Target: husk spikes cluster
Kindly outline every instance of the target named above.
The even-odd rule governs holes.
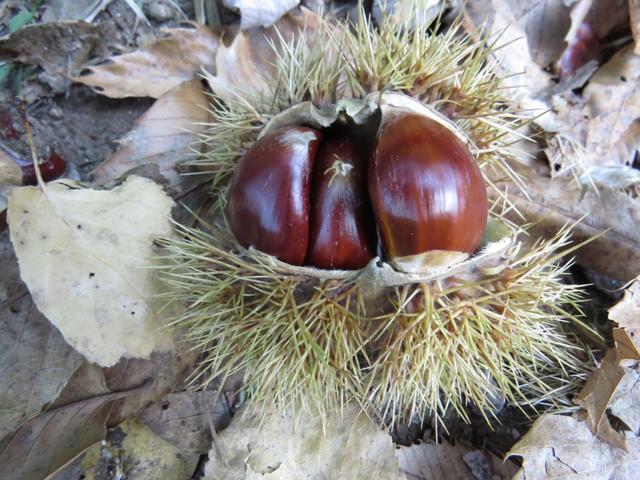
[[[527,120],[510,108],[490,56],[498,39],[473,41],[455,25],[441,34],[441,25],[418,25],[412,30],[399,30],[391,21],[375,27],[362,14],[357,24],[320,22],[317,31],[288,43],[281,38],[272,45],[276,58],[269,83],[273,88],[249,99],[238,92],[211,99],[211,122],[202,138],[207,152],[191,163],[213,174],[214,221],[193,228],[177,225],[178,237],[163,239],[163,276],[170,289],[168,298],[187,307],[171,324],[202,357],[188,384],[203,389],[214,379],[242,373],[252,409],[274,404],[282,410],[309,411],[324,417],[353,402],[388,425],[429,416],[439,421],[451,410],[468,421],[471,404],[490,422],[504,401],[525,408],[560,406],[588,369],[588,354],[576,332],[580,315],[581,287],[568,282],[568,263],[559,263],[568,248],[570,229],[564,229],[554,238],[525,245],[514,239],[519,229],[509,224],[510,246],[495,253],[493,262],[473,264],[422,280],[407,277],[406,281],[378,285],[373,290],[360,274],[326,274],[288,267],[265,254],[238,246],[221,216],[231,175],[238,159],[270,123],[291,107],[307,101],[321,110],[345,99],[364,99],[378,91],[398,92],[423,102],[447,117],[469,140],[471,149],[485,173],[492,170],[520,182],[508,165],[513,146],[520,138],[514,131]],[[490,210],[494,219],[501,219],[503,210],[511,208],[497,190]]]

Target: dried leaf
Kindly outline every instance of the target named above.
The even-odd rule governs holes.
[[[624,0],[592,0],[592,4],[587,18],[595,27],[599,38],[603,39],[607,37],[611,32],[620,28],[628,28],[629,6]]]
[[[459,443],[454,446],[444,440],[442,443],[425,443],[415,444],[408,447],[400,447],[396,452],[401,471],[411,480],[448,480],[454,478],[460,480],[491,479],[496,480],[512,478],[517,471],[516,465],[510,461],[504,462],[488,451],[480,451],[465,447]]]
[[[615,350],[611,349],[607,353],[602,361],[577,396],[574,401],[587,411],[587,422],[592,432],[598,437],[621,448],[625,446],[625,438],[621,435],[616,435],[611,430],[606,414],[614,394],[618,389],[625,374],[625,369],[618,365]]]
[[[0,148],[0,214],[6,209],[6,197],[13,186],[21,185],[22,181],[22,170],[4,150]],[[2,229],[0,226],[0,232]]]
[[[640,388],[638,388],[640,383],[640,374],[637,369],[631,368],[624,368],[624,375],[619,384],[610,401],[610,405],[611,413],[624,422],[636,436],[640,434]]]
[[[376,23],[380,24],[384,21],[385,17],[390,18],[399,28],[403,28],[409,30],[413,28],[417,25],[429,25],[436,19],[443,9],[443,0],[421,0],[417,2],[413,0],[376,0],[373,2],[372,13]],[[413,24],[409,23],[411,20]],[[417,14],[413,11],[416,10]]]
[[[59,333],[36,308],[22,283],[19,279],[17,262],[10,243],[8,232],[0,234],[0,264],[2,268],[0,279],[0,363],[2,370],[0,377],[0,439],[39,412],[43,406],[51,402],[56,398],[82,362],[82,357],[67,344]]]
[[[104,375],[103,370],[95,364],[85,361],[76,371],[70,379],[60,394],[50,406],[50,408],[55,408],[76,402],[87,400],[97,396],[101,396],[112,392],[107,388]]]
[[[494,53],[504,77],[504,84],[507,88],[511,88],[510,95],[520,102],[523,107],[530,108],[530,101],[551,85],[551,75],[544,71],[533,59],[530,53],[530,46],[523,28],[519,26],[517,17],[507,0],[492,0],[495,14],[490,33],[499,38],[498,47]]]
[[[110,431],[105,442],[95,444],[89,449],[76,461],[55,478],[60,479],[70,477],[69,473],[73,472],[75,478],[82,478],[88,480],[96,480],[106,478],[114,478],[140,479],[185,480],[191,478],[198,462],[198,457],[181,453],[170,444],[154,434],[151,430],[138,421],[134,420],[128,420],[113,431]]]
[[[571,22],[569,8],[560,1],[556,0],[507,0],[513,14],[524,31],[531,57],[539,66],[544,68],[559,59],[565,47],[564,38],[569,29]]]
[[[0,149],[0,186],[11,186],[20,185],[22,182],[22,170],[4,150]]]
[[[638,55],[640,55],[640,0],[629,0],[629,10],[631,29],[633,34],[635,45],[634,52]]]
[[[633,330],[630,332],[625,329],[615,328],[613,330],[613,336],[615,343],[618,363],[622,366],[628,366],[635,365],[640,359],[640,351],[635,339],[640,332],[639,330]]]
[[[204,123],[208,121],[209,116],[207,111],[208,99],[199,80],[190,80],[168,92],[155,102],[151,108],[137,120],[132,130],[119,140],[120,148],[93,171],[93,180],[101,185],[126,175],[134,169],[139,173],[142,166],[157,166],[159,179],[166,183],[171,191],[182,192],[185,179],[178,174],[178,164],[188,159],[193,155],[192,146],[198,140],[198,136],[205,128]]]
[[[113,427],[159,400],[171,391],[175,390],[184,379],[188,377],[189,370],[194,366],[198,353],[192,350],[184,352],[174,350],[169,352],[154,352],[149,359],[123,359],[115,366],[104,370],[106,384],[109,389],[114,392],[132,389],[139,385],[147,385],[148,387],[135,396],[129,396],[115,405],[108,421],[108,426]]]
[[[282,18],[269,30],[255,29],[244,32],[239,32],[229,47],[221,45],[217,53],[215,61],[215,75],[208,71],[206,77],[213,92],[224,100],[237,99],[238,93],[242,94],[242,98],[254,104],[270,90],[276,57],[269,43],[271,41],[279,45],[279,35],[286,41],[290,41],[304,32],[305,36],[311,40],[317,28],[318,18],[316,14],[302,7],[299,12],[289,14]],[[242,84],[238,84],[238,79],[242,79]]]
[[[219,36],[205,26],[191,22],[191,28],[176,28],[162,30],[167,35],[149,43],[130,53],[110,58],[108,63],[96,66],[87,66],[88,74],[73,78],[74,81],[93,87],[98,93],[114,98],[147,96],[158,98],[182,83],[195,78],[202,69],[211,70],[215,67],[213,63],[219,43]]]
[[[41,18],[41,22],[46,23],[61,20],[82,20],[92,22],[91,16],[97,10],[102,10],[108,5],[109,1],[99,0],[75,0],[72,2],[65,0],[51,0],[45,5],[45,9]]]
[[[640,280],[636,280],[626,289],[622,300],[609,309],[609,319],[614,321],[621,327],[633,330],[640,329]]]
[[[66,340],[88,359],[103,366],[113,365],[122,357],[148,357],[152,351],[169,347],[172,342],[167,332],[160,330],[160,320],[151,302],[151,296],[157,293],[155,274],[149,269],[153,237],[171,235],[172,228],[168,218],[173,202],[158,185],[140,177],[129,177],[123,185],[110,191],[87,190],[70,181],[50,182],[44,190],[36,187],[21,187],[13,190],[9,199],[8,220],[12,240],[20,265],[21,276],[29,288],[38,307],[62,333]]]
[[[16,432],[4,440],[0,445],[0,478],[8,480],[41,479],[58,469],[89,446],[102,439],[106,433],[105,422],[109,414],[112,401],[129,394],[135,394],[135,391],[106,395],[67,405],[44,413],[26,423]]]
[[[205,479],[211,480],[225,478],[237,480],[267,478],[271,480],[289,480],[293,478],[329,478],[337,480],[382,479],[399,480],[404,478],[399,469],[390,435],[379,430],[365,415],[357,415],[357,409],[347,407],[344,419],[336,417],[326,419],[324,432],[319,418],[311,417],[299,418],[297,423],[291,416],[283,416],[274,412],[266,412],[263,422],[259,423],[257,418],[239,413],[229,427],[218,435],[215,445],[209,455],[210,460],[205,467]]]
[[[191,454],[205,454],[211,449],[212,431],[220,431],[227,427],[231,421],[230,408],[224,395],[219,395],[213,391],[203,391],[201,392],[185,392],[170,394],[164,397],[161,402],[156,403],[141,413],[138,418],[158,436],[169,442],[180,451]]]
[[[629,47],[620,51],[594,74],[584,92],[586,102],[585,111],[590,119],[587,130],[587,139],[585,146],[591,156],[604,156],[609,157],[607,164],[616,163],[616,157],[620,164],[631,164],[640,140],[640,135],[631,135],[631,138],[624,138],[640,115],[640,58],[634,54],[633,50]]]
[[[63,21],[25,26],[0,41],[0,60],[17,61],[31,65],[41,66],[46,73],[40,78],[47,82],[52,88],[55,93],[61,93],[66,91],[69,85],[69,78],[77,74],[99,40],[102,31],[101,27],[84,22]]]
[[[256,27],[269,27],[288,12],[297,6],[301,2],[298,0],[262,0],[260,3],[253,0],[223,0],[225,6],[239,11],[241,18],[241,29],[245,30]]]
[[[526,196],[519,187],[503,179],[496,179],[496,185],[505,192],[506,196],[532,225],[530,232],[535,236],[551,236],[567,223],[579,222],[575,227],[573,237],[577,243],[601,234],[598,238],[583,246],[576,254],[579,263],[608,276],[625,282],[634,278],[640,270],[640,240],[637,227],[640,216],[640,201],[632,198],[624,192],[605,190],[598,193],[562,178],[552,179],[546,178],[528,169],[517,169],[523,177],[527,188]],[[522,222],[522,217],[513,215],[515,221]]]
[[[509,452],[509,456],[517,455],[523,457],[523,467],[514,479],[531,480],[566,479],[566,480],[601,479],[632,480],[637,478],[637,473],[640,468],[640,438],[628,438],[629,452],[610,445],[594,437],[586,423],[580,422],[573,417],[557,415],[545,414],[537,420],[529,431]]]

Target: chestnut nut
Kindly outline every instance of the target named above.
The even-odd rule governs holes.
[[[401,112],[382,120],[372,148],[344,131],[331,128],[323,132],[309,127],[284,127],[259,139],[239,161],[232,180],[227,213],[231,230],[241,245],[254,247],[292,265],[308,265],[326,269],[356,269],[364,267],[376,254],[380,240],[379,253],[391,259],[421,254],[428,251],[439,250],[473,253],[480,244],[488,214],[486,189],[480,169],[465,143],[448,127],[435,119],[415,113]]]

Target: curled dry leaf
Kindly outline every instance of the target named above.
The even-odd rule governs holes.
[[[575,402],[587,411],[587,423],[594,435],[612,445],[626,449],[626,440],[624,435],[616,432],[611,428],[606,414],[614,394],[618,389],[625,375],[625,369],[618,364],[615,350],[609,350],[602,361],[577,396]]]
[[[9,197],[8,220],[12,240],[20,265],[20,273],[40,310],[62,333],[66,340],[89,360],[103,366],[114,365],[121,357],[148,357],[153,350],[169,348],[171,340],[167,332],[160,330],[160,319],[150,300],[157,291],[150,258],[153,254],[153,238],[172,234],[169,213],[174,203],[159,185],[139,177],[129,177],[124,184],[110,191],[101,191],[83,188],[77,183],[60,181],[49,183],[46,188],[22,187],[14,189]]]
[[[552,166],[560,172],[571,171],[578,174],[589,174],[589,170],[599,167],[622,167],[631,165],[640,146],[640,58],[634,54],[631,47],[627,47],[617,53],[595,73],[584,90],[581,102],[575,104],[569,103],[557,98],[553,111],[543,116],[536,123],[546,131],[557,134],[548,142],[549,147],[545,150]]]
[[[90,73],[74,77],[74,81],[93,87],[98,93],[115,98],[148,96],[158,98],[187,80],[195,78],[202,68],[209,70],[215,68],[213,63],[219,43],[219,36],[205,26],[191,22],[189,27],[168,29],[163,30],[164,36],[144,45],[132,52],[110,58],[108,63],[95,66],[86,66]]]
[[[629,0],[629,10],[631,29],[633,34],[635,46],[633,51],[638,55],[640,55],[640,0]]]
[[[408,447],[403,446],[396,450],[396,454],[401,470],[409,480],[447,480],[455,478],[461,480],[486,479],[499,480],[512,478],[517,471],[516,465],[510,461],[504,462],[490,452],[474,450],[466,447],[459,443],[452,445],[445,440],[440,443],[421,443],[412,445]]]
[[[614,163],[630,165],[640,144],[640,133],[634,123],[640,118],[640,58],[634,54],[632,49],[628,47],[620,51],[594,74],[584,92],[585,102],[585,113],[588,117],[585,146],[590,155],[610,164]]]
[[[198,457],[184,454],[156,435],[139,421],[133,420],[129,420],[108,433],[105,441],[93,445],[78,458],[52,479],[64,480],[81,478],[87,480],[96,480],[110,478],[179,480],[191,479],[198,461]]]
[[[270,30],[254,29],[244,32],[239,32],[229,47],[220,46],[215,59],[215,70],[207,69],[206,78],[213,92],[224,100],[238,100],[238,92],[249,104],[256,104],[266,91],[274,86],[271,84],[276,58],[269,42],[280,45],[280,37],[289,43],[303,32],[308,39],[312,41],[314,33],[318,27],[318,16],[304,7],[283,17]],[[237,84],[239,78],[243,80],[242,85]]]
[[[214,391],[188,391],[167,395],[160,401],[140,413],[139,419],[157,435],[170,443],[182,452],[199,455],[208,453],[211,447],[212,437],[212,431],[219,431],[227,427],[231,421],[230,407],[224,394],[219,395]]]
[[[140,391],[148,387],[143,386],[136,389],[124,392],[112,393],[58,407],[41,414],[20,427],[14,434],[7,437],[0,443],[0,478],[6,480],[43,479],[63,466],[87,448],[104,438],[106,432],[105,423],[110,413],[113,402],[131,395],[138,395]]]
[[[634,480],[640,467],[640,439],[635,437],[627,439],[629,448],[628,452],[597,439],[592,433],[586,423],[569,416],[545,414],[537,420],[529,431],[511,450],[508,456],[523,456],[523,467],[514,479],[523,480],[535,480],[564,479],[568,480],[599,479]]]
[[[640,435],[640,388],[637,387],[640,383],[640,374],[636,368],[625,368],[625,373],[611,399],[610,405],[611,413],[624,422],[635,435]]]
[[[504,85],[510,89],[509,94],[522,104],[523,108],[541,108],[536,104],[532,106],[532,100],[541,92],[551,86],[551,75],[544,71],[541,66],[536,63],[530,53],[531,49],[524,28],[519,25],[515,10],[510,5],[508,0],[491,0],[495,13],[494,20],[489,33],[498,39],[497,43],[498,47],[494,53],[504,78]]]
[[[10,189],[14,186],[22,185],[22,170],[16,163],[4,150],[0,148],[0,214],[6,209],[6,197]]]
[[[2,268],[0,279],[0,364],[2,368],[0,375],[0,439],[39,412],[43,406],[54,401],[82,362],[82,357],[65,342],[62,336],[37,309],[19,278],[17,261],[10,243],[8,231],[0,234],[0,264]]]
[[[417,2],[414,0],[374,0],[372,8],[372,13],[373,17],[378,25],[382,23],[386,17],[390,18],[399,28],[411,29],[418,25],[428,26],[436,19],[443,9],[443,0],[420,0]],[[413,10],[417,10],[418,14],[413,13]],[[409,24],[409,19],[414,22]]]
[[[609,309],[609,319],[617,323],[619,326],[632,331],[640,332],[640,280],[636,280],[625,290],[623,299],[615,305]],[[636,346],[640,341],[640,339],[636,339]]]
[[[559,58],[563,51],[565,44],[563,40],[570,26],[570,10],[563,2],[555,0],[506,0],[519,24],[523,28],[529,48],[529,53],[533,61],[543,68],[548,66]]]
[[[511,214],[514,220],[521,223],[523,218],[532,223],[531,231],[534,236],[550,237],[567,223],[579,222],[574,229],[573,237],[576,242],[584,241],[600,235],[575,253],[579,263],[615,279],[625,282],[635,278],[640,270],[640,239],[637,232],[638,219],[640,219],[640,201],[620,191],[604,190],[598,193],[562,178],[551,179],[544,177],[529,169],[517,168],[527,184],[526,196],[518,185],[504,179],[496,179],[495,183],[504,193],[509,201],[519,210],[523,217]]]
[[[193,154],[192,146],[198,139],[198,134],[202,132],[209,117],[207,110],[208,99],[203,90],[200,80],[195,79],[186,82],[165,94],[154,103],[150,109],[137,120],[132,130],[119,140],[120,148],[93,171],[93,180],[101,185],[121,177],[135,169],[137,173],[141,173],[141,167],[156,166],[160,181],[167,184],[171,191],[182,192],[185,179],[178,174],[178,164],[189,159]]]
[[[326,419],[324,431],[320,419],[312,417],[296,418],[281,415],[273,411],[265,413],[261,423],[258,418],[239,412],[227,429],[220,433],[209,455],[210,460],[205,467],[205,479],[210,480],[225,478],[237,480],[248,479],[290,480],[296,478],[329,478],[337,480],[365,480],[376,479],[399,480],[404,479],[394,455],[394,447],[389,435],[381,431],[363,414],[358,415],[358,409],[346,407],[344,418],[334,417]]]
[[[31,25],[22,28],[0,41],[0,61],[17,61],[31,65],[41,66],[45,73],[40,77],[51,86],[55,93],[62,93],[68,88],[70,77],[79,73],[81,66],[87,59],[101,37],[101,27],[84,22],[64,21]]]
[[[241,18],[241,29],[245,30],[256,27],[269,27],[289,11],[296,7],[301,2],[298,0],[264,0],[257,2],[254,0],[224,0],[224,5],[235,10],[239,11]]]
[[[113,410],[108,422],[108,426],[113,427],[130,417],[137,414],[175,389],[188,377],[189,371],[193,366],[198,354],[194,350],[183,352],[176,349],[168,352],[154,352],[149,359],[122,359],[116,366],[104,369],[106,385],[113,392],[128,390],[143,384],[149,386],[135,396],[129,396],[118,404]]]

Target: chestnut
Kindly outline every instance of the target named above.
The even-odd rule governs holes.
[[[367,192],[367,166],[370,153],[368,148],[352,136],[343,132],[326,135],[321,145],[315,164],[312,182],[310,243],[306,263],[323,269],[356,269],[364,267],[376,254],[376,233],[373,215]]]
[[[306,257],[309,236],[310,188],[313,165],[322,135],[320,131],[305,127],[287,127],[276,131],[261,138],[246,152],[237,165],[231,184],[227,212],[231,230],[240,244],[246,247],[252,246],[292,265],[302,265]]]
[[[583,21],[578,28],[574,39],[569,44],[558,62],[558,74],[563,79],[573,76],[581,67],[593,60],[600,62],[602,55],[602,45],[593,25],[587,21]]]
[[[358,269],[363,267],[377,254],[379,237],[382,252],[397,265],[395,261],[432,251],[473,253],[481,242],[488,213],[487,196],[482,174],[468,147],[444,121],[434,117],[403,110],[383,117],[376,136],[371,129],[367,137],[357,132],[357,126],[334,126],[324,131],[301,126],[281,128],[259,139],[239,161],[232,180],[227,210],[230,227],[240,244],[253,247],[292,265],[308,265],[325,269]],[[370,139],[375,136],[375,149]],[[400,261],[403,269],[408,262]]]
[[[49,156],[45,161],[41,161],[38,166],[43,180],[46,182],[56,179],[63,175],[66,169],[67,163],[55,150],[52,150]],[[25,161],[21,166],[23,178],[23,184],[28,185],[37,185],[37,176],[33,162]]]
[[[389,116],[384,120],[378,132],[376,148],[368,171],[368,186],[378,229],[385,252],[392,258],[411,256],[434,250],[455,251],[473,253],[481,241],[488,213],[486,188],[478,165],[464,142],[450,129],[435,119],[415,113],[397,113]]]

